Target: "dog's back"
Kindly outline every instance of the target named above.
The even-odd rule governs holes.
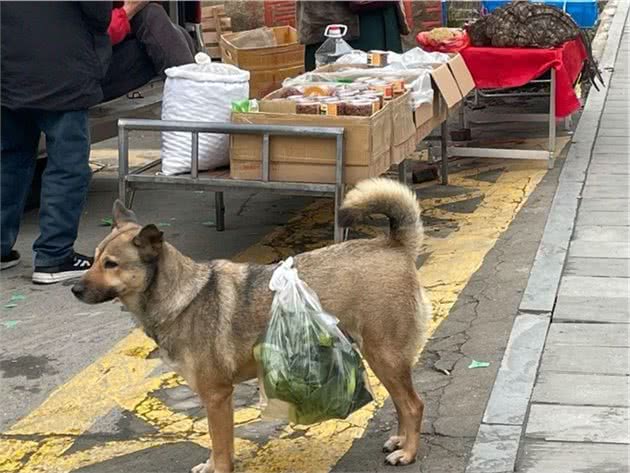
[[[387,216],[390,222],[389,235],[380,238],[354,240],[302,254],[296,257],[296,265],[301,278],[318,294],[324,308],[339,317],[342,325],[356,340],[374,344],[378,337],[395,342],[397,347],[410,356],[417,351],[426,333],[426,326],[431,313],[430,307],[421,287],[416,268],[416,259],[423,237],[419,206],[415,196],[409,188],[392,180],[379,178],[361,182],[348,194],[340,211],[340,220],[345,227],[364,221],[372,214],[381,214]]]

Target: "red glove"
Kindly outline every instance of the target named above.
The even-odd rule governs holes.
[[[108,28],[108,32],[112,45],[116,45],[125,39],[126,36],[130,33],[131,29],[127,14],[122,7],[113,9],[110,24]]]

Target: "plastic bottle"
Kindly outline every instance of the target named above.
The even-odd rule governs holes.
[[[315,54],[315,62],[317,67],[333,63],[342,56],[353,51],[352,47],[343,39],[348,30],[347,25],[337,24],[331,24],[326,27],[324,34],[327,38],[322,45],[318,49]]]

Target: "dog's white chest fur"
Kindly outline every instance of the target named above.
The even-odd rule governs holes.
[[[169,356],[168,351],[160,347],[159,350],[159,354],[162,361],[170,368],[178,374],[183,377],[186,382],[193,391],[197,392],[196,387],[195,379],[193,375],[193,368],[191,364],[187,363],[187,357],[184,357],[184,362],[179,362],[173,359]]]

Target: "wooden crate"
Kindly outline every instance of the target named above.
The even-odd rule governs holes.
[[[231,18],[226,16],[224,5],[208,6],[202,8],[202,21],[203,41],[209,56],[214,59],[221,59],[220,40],[221,36],[232,32]]]
[[[299,42],[296,30],[289,26],[271,28],[276,39],[278,45],[271,47],[238,47],[231,43],[231,40],[237,33],[223,35],[220,40],[222,62],[250,71],[250,98],[261,98],[281,87],[282,81],[289,77],[294,77],[304,72],[304,46]]]

